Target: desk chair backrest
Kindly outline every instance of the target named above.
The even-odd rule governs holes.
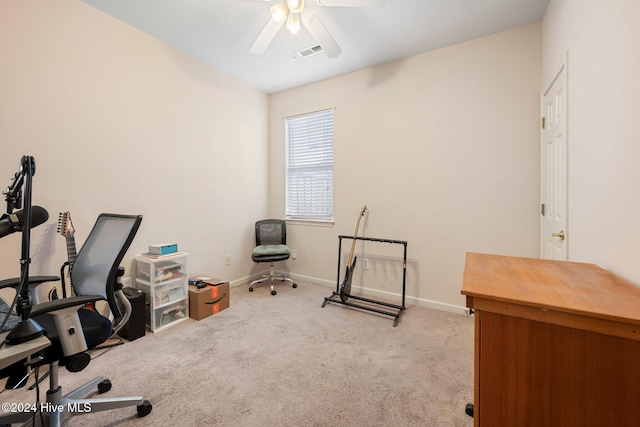
[[[82,296],[91,295],[98,295],[104,297],[108,302],[111,310],[115,317],[120,317],[121,313],[116,300],[116,285],[119,266],[139,227],[142,219],[141,215],[129,215],[107,214],[103,213],[99,215],[94,226],[79,252],[71,270],[71,282],[76,295]]]
[[[285,221],[277,219],[267,219],[258,221],[255,223],[256,242],[256,246],[265,245],[286,245],[286,225]]]

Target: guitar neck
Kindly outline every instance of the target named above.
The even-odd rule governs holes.
[[[356,242],[356,238],[358,234],[359,226],[362,215],[358,216],[357,222],[354,234],[354,238],[353,238],[350,252],[348,264],[351,265],[353,260],[354,253]]]
[[[68,261],[72,264],[75,260],[77,255],[74,235],[71,233],[67,233],[67,235],[65,235],[67,251]]]

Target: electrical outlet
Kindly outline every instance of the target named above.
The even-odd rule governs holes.
[[[231,264],[231,255],[226,255],[225,258],[225,266],[230,266]]]
[[[297,256],[298,254],[297,249],[292,249],[291,252],[291,258],[295,260],[296,258],[297,260]]]
[[[367,258],[363,258],[362,261],[362,267],[364,270],[368,270],[369,268],[369,259]]]

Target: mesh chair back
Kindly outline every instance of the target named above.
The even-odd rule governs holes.
[[[276,219],[269,219],[257,221],[255,226],[256,238],[256,245],[282,245],[286,244],[286,225],[285,221]]]
[[[115,285],[117,278],[118,268],[140,225],[143,216],[136,216],[109,214],[101,214],[79,252],[71,270],[71,282],[76,295],[99,295],[107,300],[113,313],[119,313],[119,309],[116,303],[115,294]]]

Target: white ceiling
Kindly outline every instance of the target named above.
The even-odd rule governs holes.
[[[317,9],[319,18],[341,48],[343,53],[330,60],[323,52],[305,59],[293,61],[294,51],[317,44],[305,29],[295,36],[282,28],[263,55],[252,55],[248,50],[270,17],[269,8],[278,1],[260,0],[82,0],[98,9],[169,44],[209,65],[267,93],[273,93],[372,66],[396,60],[492,34],[542,20],[549,0],[388,0],[383,8],[318,7],[310,0],[306,2],[306,7]]]

